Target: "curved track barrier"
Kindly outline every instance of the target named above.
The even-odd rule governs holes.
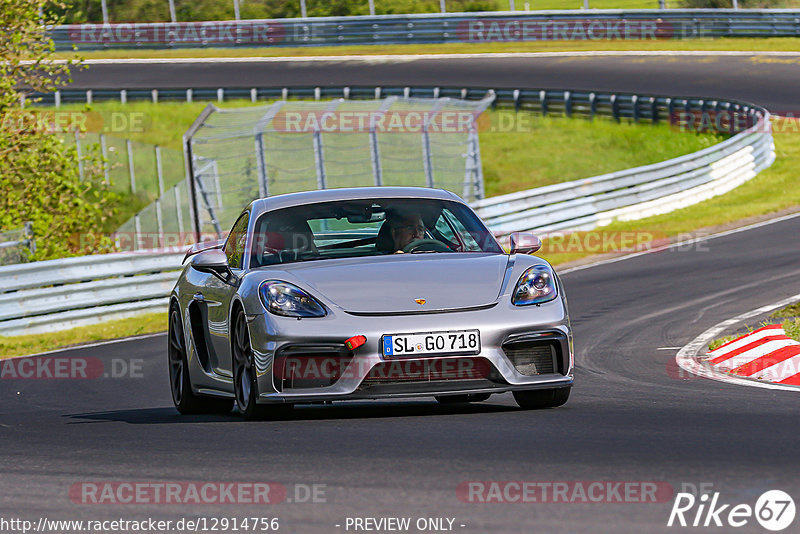
[[[232,21],[83,24],[59,26],[52,29],[51,34],[58,50],[85,50],[142,48],[265,47],[394,44],[514,42],[557,40],[652,40],[725,37],[771,37],[800,35],[800,11],[787,9],[741,10],[737,9],[678,9],[672,10],[618,10],[507,12],[364,16]]]
[[[482,200],[472,204],[499,236],[515,231],[583,229],[605,224],[614,219],[632,219],[669,211],[731,190],[771,164],[775,157],[768,111],[760,107],[733,101],[592,92],[496,89],[493,107],[588,118],[603,116],[620,120],[667,122],[683,129],[709,128],[733,135],[729,139],[698,152],[656,164]],[[168,291],[177,278],[182,254],[143,252],[91,256],[0,267],[0,336],[59,330],[150,311],[166,311]],[[255,101],[282,98],[382,98],[386,96],[449,97],[476,100],[484,98],[489,88],[334,87],[270,88],[160,90],[158,94],[178,100],[190,95],[210,99],[249,98]],[[64,91],[68,101],[79,101],[87,97],[85,91]],[[121,96],[118,90],[97,93],[109,99]],[[133,97],[149,98],[153,91],[143,91]]]

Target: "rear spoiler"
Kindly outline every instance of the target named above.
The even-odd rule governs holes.
[[[182,261],[183,264],[189,257],[204,251],[212,249],[221,248],[224,246],[226,239],[221,239],[210,241],[206,241],[193,244],[187,251]]]

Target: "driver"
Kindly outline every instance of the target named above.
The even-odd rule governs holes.
[[[426,228],[421,216],[419,213],[401,214],[392,211],[387,218],[389,225],[395,253],[399,252],[410,243],[414,241],[425,237]]]

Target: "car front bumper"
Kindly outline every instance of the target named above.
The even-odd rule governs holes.
[[[379,315],[356,315],[334,309],[325,317],[300,320],[267,314],[249,316],[251,340],[255,357],[260,403],[286,403],[339,400],[413,397],[473,393],[500,393],[509,391],[569,387],[573,384],[573,360],[572,337],[565,307],[560,298],[538,306],[518,307],[502,302],[478,310],[432,313]],[[383,335],[452,331],[479,329],[481,343],[480,352],[473,354],[448,354],[410,358],[383,357],[381,342]],[[344,345],[345,340],[356,335],[366,336],[366,344],[350,352]],[[527,354],[534,354],[538,363],[525,365]],[[547,353],[544,347],[551,347],[552,365],[548,365]]]

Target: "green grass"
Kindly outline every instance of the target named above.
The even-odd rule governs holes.
[[[779,310],[775,312],[770,315],[771,318],[789,318],[800,317],[800,302],[797,302]]]
[[[81,51],[78,56],[88,59],[119,58],[186,58],[209,57],[274,57],[307,56],[373,55],[505,53],[581,51],[682,51],[689,50],[712,51],[800,51],[800,38],[790,37],[770,38],[733,38],[636,41],[614,40],[592,41],[547,41],[492,43],[453,43],[431,44],[300,47],[216,48],[194,48],[162,50],[137,49],[125,50]],[[63,59],[75,57],[74,53],[60,52],[55,56]],[[771,58],[780,61],[797,62],[797,58]]]
[[[122,319],[58,332],[8,337],[0,336],[0,359],[9,357],[39,353],[80,344],[160,332],[167,330],[167,313],[152,313],[138,316],[134,318]]]

